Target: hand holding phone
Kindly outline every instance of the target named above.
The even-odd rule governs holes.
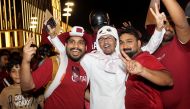
[[[51,17],[47,22],[45,28],[48,33],[51,31],[48,29],[48,24],[51,28],[52,29],[56,27],[56,23],[53,17]]]

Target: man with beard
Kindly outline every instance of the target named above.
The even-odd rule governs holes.
[[[171,41],[163,46],[154,54],[167,69],[171,72],[174,82],[174,87],[170,88],[167,87],[162,89],[164,90],[161,92],[161,96],[163,101],[164,107],[164,109],[189,109],[190,99],[190,93],[189,95],[190,89],[189,85],[190,83],[190,63],[189,65],[190,59],[190,27],[188,23],[184,12],[183,9],[178,2],[180,1],[178,0],[162,0],[162,1],[166,8],[172,20],[175,25],[175,30],[176,34]]]
[[[143,52],[141,49],[141,43],[138,32],[132,27],[129,28],[123,29],[122,29],[119,34],[120,44],[120,50],[122,54],[122,59],[126,65],[127,71],[129,74],[128,79],[126,83],[126,94],[125,101],[126,109],[163,109],[162,100],[161,102],[160,93],[158,89],[157,91],[157,87],[166,86],[172,86],[173,82],[171,76],[164,66],[153,56],[151,55],[147,52]]]
[[[85,90],[87,86],[87,77],[85,72],[81,66],[79,62],[80,60],[86,52],[87,44],[86,38],[89,36],[84,33],[84,29],[81,27],[76,26],[75,28],[74,26],[71,32],[69,32],[61,34],[67,36],[67,39],[65,39],[65,46],[60,53],[59,58],[59,67],[55,76],[55,77],[47,90],[50,90],[44,93],[46,98],[45,102],[44,109],[84,109],[84,98]],[[53,66],[53,62],[50,58],[46,58],[39,68],[37,69],[31,73],[30,70],[30,62],[33,56],[36,52],[36,48],[35,47],[31,47],[31,44],[34,43],[34,38],[29,38],[28,42],[26,44],[23,49],[23,58],[21,66],[21,74],[20,72],[21,80],[21,87],[23,91],[27,91],[32,90],[32,89],[37,90],[42,87],[47,85],[52,79],[53,78],[52,73],[54,69]],[[50,36],[53,37],[56,35],[51,33],[53,32],[49,32]]]
[[[161,44],[161,46],[165,45],[166,44],[172,40],[175,35],[175,31],[172,23],[171,25],[168,20],[167,23],[167,24],[165,28],[166,29],[166,33],[164,35],[163,40]]]
[[[4,88],[8,85],[6,83],[5,85],[5,80],[6,80],[11,77],[9,75],[6,71],[6,65],[8,62],[10,54],[10,51],[5,49],[1,49],[3,50],[0,50],[0,93],[3,89]]]

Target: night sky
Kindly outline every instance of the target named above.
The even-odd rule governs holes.
[[[131,21],[133,26],[134,26],[141,31],[145,30],[144,29],[144,25],[146,17],[146,14],[148,10],[150,0],[69,0],[73,2],[74,2],[75,6],[74,5],[72,15],[69,19],[69,24],[72,26],[76,25],[83,26],[87,31],[91,31],[88,19],[88,17],[91,11],[94,10],[98,9],[106,11],[109,13],[111,24],[115,25],[115,27],[120,27],[124,21],[128,20]],[[178,0],[182,6],[183,7],[187,0]],[[161,11],[165,11],[165,9],[163,5],[161,3]],[[63,9],[65,5],[64,6],[65,1],[64,3],[63,1],[62,5]],[[64,16],[63,18],[62,16],[63,21],[66,21]]]

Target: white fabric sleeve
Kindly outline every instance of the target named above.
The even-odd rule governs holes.
[[[49,41],[50,41],[59,52],[60,53],[59,57],[60,61],[60,66],[59,64],[58,70],[52,82],[46,90],[44,94],[45,99],[48,98],[59,85],[61,82],[62,76],[66,73],[66,69],[68,65],[68,59],[66,55],[66,52],[65,47],[59,39],[60,38],[56,37],[52,38],[48,36]]]
[[[155,52],[158,48],[162,42],[164,35],[166,31],[163,27],[162,31],[159,31],[155,29],[155,30],[149,41],[145,46],[141,47],[142,51],[147,51],[151,54]]]

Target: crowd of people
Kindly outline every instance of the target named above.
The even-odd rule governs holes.
[[[42,38],[42,42],[39,47],[30,45],[35,44],[34,37],[29,36],[28,40],[24,46],[22,52],[11,52],[8,50],[0,50],[0,105],[2,109],[89,109],[189,109],[190,98],[189,91],[190,77],[188,73],[190,70],[189,64],[190,58],[190,27],[185,13],[179,3],[175,0],[161,0],[163,4],[166,8],[173,24],[169,23],[165,14],[159,10],[159,7],[156,3],[154,9],[150,9],[156,23],[154,33],[152,30],[150,40],[145,43],[141,40],[143,36],[134,26],[129,23],[124,23],[123,28],[116,28],[110,24],[109,14],[102,11],[92,11],[89,16],[89,22],[93,30],[92,34],[87,33],[83,27],[74,25],[70,32],[60,33],[57,32],[59,28],[48,23],[49,18],[45,20]]]

